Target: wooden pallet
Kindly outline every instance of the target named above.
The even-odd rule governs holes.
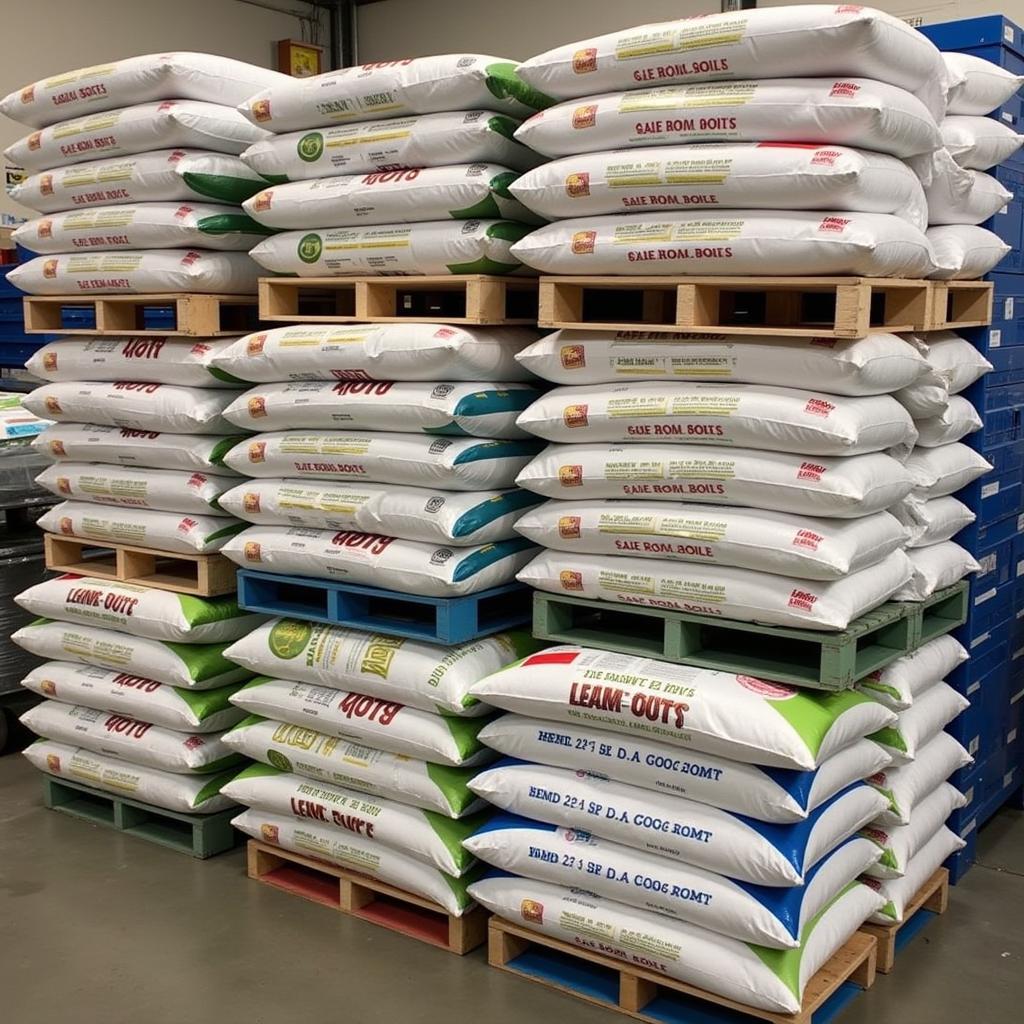
[[[888,925],[864,924],[859,931],[876,939],[878,945],[877,962],[877,971],[884,974],[892,973],[895,963],[896,953],[914,938],[930,921],[933,916],[945,913],[948,907],[950,872],[944,867],[938,869],[918,891],[905,909],[904,919],[901,923]]]
[[[361,874],[251,839],[248,843],[248,876],[260,882],[447,950],[462,956],[486,942],[487,911],[477,905],[459,918],[432,901]]]
[[[501,918],[491,918],[488,936],[488,961],[491,966],[524,977],[593,1004],[615,1010],[634,1019],[661,1024],[688,1024],[717,1020],[733,1022],[748,1018],[779,1024],[825,1024],[862,989],[870,988],[875,978],[876,943],[872,937],[857,932],[806,984],[802,1007],[797,1014],[778,1013],[751,1007],[708,991],[535,932]]]
[[[992,319],[994,287],[993,282],[953,280],[932,282],[932,303],[928,330],[955,329],[989,325]]]
[[[133,336],[137,335],[211,337],[243,334],[258,327],[256,295],[196,294],[175,292],[166,294],[26,296],[23,301],[26,334],[57,333],[64,335],[84,335]],[[95,317],[95,326],[81,327],[81,312]],[[165,325],[169,313],[172,318],[171,327]],[[153,318],[158,318],[162,326],[153,325]]]
[[[213,597],[233,593],[236,589],[236,565],[220,554],[186,554],[115,543],[101,542],[73,536],[46,534],[44,540],[46,567],[53,571],[79,574],[140,585],[194,596]]]
[[[537,318],[537,278],[476,275],[380,277],[262,278],[259,283],[260,318],[267,321],[297,323],[386,322],[427,322],[474,325],[535,325]]]
[[[169,810],[94,789],[79,783],[44,775],[44,804],[49,808],[80,819],[106,826],[202,860],[240,846],[240,837],[230,824],[237,811],[237,807],[205,815],[191,815]]]
[[[539,639],[597,647],[677,663],[751,675],[814,689],[841,690],[920,646],[924,642],[951,631],[967,619],[968,584],[962,582],[935,594],[926,602],[890,602],[860,617],[844,631],[834,632],[774,626],[535,591],[534,596],[533,636]]]

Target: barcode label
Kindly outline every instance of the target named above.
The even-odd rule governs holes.
[[[999,493],[1000,487],[999,481],[994,481],[981,487],[981,495],[982,499],[991,497]]]
[[[1006,122],[1012,124],[1013,122],[1013,115],[1008,111],[1003,111],[1001,115],[1002,119]],[[1005,214],[1008,212],[1006,208],[1004,208],[998,212]]]
[[[1004,301],[1004,319],[1009,320],[1014,318],[1014,296],[1009,296]]]
[[[997,348],[1001,346],[1001,330],[997,329],[991,329],[989,336],[989,348]]]
[[[993,587],[974,598],[974,605],[977,606],[988,601],[997,595],[997,588]]]
[[[1012,44],[1014,41],[1013,25],[1006,24],[1003,28],[1004,41]]]

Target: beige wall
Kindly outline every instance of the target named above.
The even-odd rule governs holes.
[[[0,0],[0,19],[4,40],[0,62],[0,95],[59,72],[132,55],[173,50],[203,51],[228,56],[271,68],[275,62],[274,42],[280,38],[299,38],[300,24],[296,18],[229,0]],[[0,150],[31,130],[0,115]],[[0,188],[0,210],[23,218],[31,213],[11,202]],[[286,0],[267,0],[277,7],[302,7]]]

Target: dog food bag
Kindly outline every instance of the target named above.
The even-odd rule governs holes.
[[[892,756],[893,764],[897,766],[909,763],[915,759],[917,752],[970,705],[970,701],[944,682],[938,682],[929,687],[914,700],[912,707],[899,713],[897,722],[871,735],[871,739],[880,744]]]
[[[868,778],[867,782],[885,796],[889,802],[889,807],[879,815],[876,825],[907,825],[916,806],[957,770],[972,763],[974,758],[948,733],[940,731],[934,738],[925,744],[911,763],[885,769]]]
[[[256,810],[286,817],[327,829],[333,828],[416,858],[454,876],[461,876],[474,865],[475,856],[463,849],[462,841],[470,836],[479,824],[479,819],[456,820],[390,800],[372,800],[364,793],[310,780],[263,764],[256,764],[239,773],[223,790],[227,797]],[[878,849],[872,845],[876,858]]]
[[[21,723],[38,735],[100,754],[178,774],[208,774],[222,771],[242,763],[242,758],[222,744],[219,733],[200,734],[174,731],[116,713],[63,703],[56,700],[48,700],[35,706],[20,717]]]
[[[33,295],[192,293],[201,294],[256,294],[260,268],[245,252],[218,252],[183,249],[153,249],[116,253],[69,253],[52,256],[39,256],[8,271],[8,280],[21,290]]]
[[[469,219],[509,220],[537,224],[540,220],[510,192],[510,185],[518,178],[517,172],[490,162],[447,166],[401,169],[297,181],[264,188],[243,204],[248,216],[270,228],[287,230]]]
[[[248,809],[231,821],[233,826],[252,838],[321,861],[352,870],[413,893],[438,905],[453,916],[460,916],[474,905],[466,890],[466,882],[445,873],[419,859],[353,832],[346,832],[331,825],[311,823],[289,816]]]
[[[694,614],[816,630],[844,630],[857,618],[898,594],[911,580],[913,567],[906,554],[897,549],[876,565],[833,581],[812,581],[741,568],[628,557],[570,553],[544,550],[516,575],[518,580],[543,591],[605,601],[688,612]],[[239,540],[235,537],[225,547],[225,554]]]
[[[223,455],[243,439],[245,435],[214,436],[194,436],[108,425],[79,423],[58,423],[45,429],[33,443],[33,447],[57,462],[92,462],[160,469],[170,469],[219,475],[238,475],[223,463]]]
[[[980,571],[981,566],[969,552],[954,541],[949,540],[925,547],[912,548],[907,552],[913,571],[911,579],[895,593],[893,600],[921,601],[938,591],[957,583],[968,574]]]
[[[259,526],[292,526],[378,534],[427,543],[465,547],[513,539],[517,535],[514,526],[524,511],[542,502],[543,498],[518,488],[467,492],[444,491],[405,486],[389,485],[302,482],[297,480],[252,479],[219,496],[220,507],[229,514]]]
[[[952,331],[937,331],[927,333],[926,359],[935,372],[946,382],[948,393],[955,396],[994,368],[977,347]]]
[[[950,398],[945,410],[938,416],[915,421],[915,426],[918,431],[917,445],[924,447],[937,447],[941,445],[953,443],[982,427],[982,419],[968,400],[959,394]]]
[[[467,788],[477,769],[445,766],[390,753],[315,731],[304,726],[273,721],[252,715],[223,735],[225,744],[252,759],[302,777],[434,812],[447,818],[460,818],[484,809],[486,805]]]
[[[10,638],[24,649],[41,658],[94,666],[143,677],[175,687],[191,690],[211,690],[250,679],[251,673],[223,657],[225,644],[190,644],[166,643],[92,625],[79,626],[69,622],[37,620],[16,631]]]
[[[927,205],[919,178],[906,164],[892,156],[842,146],[725,142],[651,148],[641,153],[624,149],[562,157],[525,173],[509,185],[510,193],[536,214],[550,220],[642,211],[646,209],[675,210],[709,207],[751,209],[823,209],[896,214],[923,231],[928,222]]]
[[[505,760],[484,768],[469,784],[479,796],[505,811],[535,820],[579,830],[632,848],[713,871],[744,882],[775,887],[803,886],[810,871],[823,857],[871,821],[886,807],[884,796],[862,782],[855,783],[811,813],[805,821],[784,826],[763,823],[707,805],[669,795],[655,793],[589,773]]]
[[[276,274],[306,277],[367,275],[421,275],[508,274],[520,269],[520,261],[510,251],[530,230],[528,226],[510,221],[470,220],[332,228],[311,232],[285,232],[266,238],[251,250],[250,255],[262,267]]]
[[[237,640],[266,620],[266,616],[249,613],[239,608],[234,596],[214,597],[196,597],[118,581],[66,573],[34,585],[16,596],[17,603],[33,614],[70,623],[82,623],[126,632],[147,639],[180,643],[217,644]]]
[[[542,163],[544,158],[514,139],[520,121],[484,108],[386,119],[271,136],[251,144],[241,155],[245,164],[273,184],[343,175],[362,175],[406,169],[491,162],[521,172]]]
[[[426,712],[365,694],[286,680],[261,677],[251,681],[231,696],[232,703],[252,714],[298,725],[315,725],[323,732],[405,756],[458,767],[479,765],[489,759],[489,751],[476,739],[482,723],[480,719],[452,717]]]
[[[923,447],[913,450],[904,464],[916,481],[912,496],[919,500],[926,500],[952,494],[990,471],[993,467],[982,455],[961,442],[931,448]]]
[[[670,506],[658,501],[599,499],[589,501],[551,501],[525,512],[515,525],[518,532],[541,547],[566,552],[637,557],[732,566],[806,579],[835,580],[875,564],[906,543],[909,530],[886,511],[848,521],[811,518],[758,509],[679,503]]]
[[[986,117],[953,115],[945,117],[939,124],[943,144],[957,164],[964,168],[984,171],[1004,162],[1016,153],[1024,142],[1024,135],[1019,135],[1014,129],[998,120]]]
[[[656,332],[585,330],[556,330],[525,348],[515,357],[522,366],[543,379],[559,385],[591,385],[630,381],[722,381],[787,387],[798,381],[813,381],[820,390],[831,395],[874,395],[888,393],[912,384],[929,370],[923,355],[910,343],[894,334],[876,333],[854,340],[705,334],[696,336]]]
[[[332,688],[349,688],[372,696],[397,700],[406,706],[434,713],[460,716],[486,714],[492,710],[469,693],[477,681],[539,648],[527,632],[503,633],[457,645],[447,646],[344,627],[282,618],[267,622],[232,645],[225,656],[257,674]]]
[[[800,1011],[805,985],[883,902],[883,898],[859,882],[853,882],[829,903],[804,929],[799,949],[771,952],[765,947],[739,941],[698,926],[602,898],[575,885],[567,887],[496,872],[474,881],[469,888],[471,896],[494,914],[561,941],[585,948],[594,942],[594,933],[602,935],[601,947],[616,958],[750,1006],[790,1015]],[[655,958],[646,951],[657,950]]]
[[[994,269],[1012,248],[993,232],[979,226],[964,224],[953,224],[928,228],[927,237],[932,246],[938,268],[928,276],[936,279],[976,279]]]
[[[406,323],[320,325],[304,324],[281,327],[245,336],[232,342],[225,352],[219,353],[212,358],[215,369],[234,378],[255,383],[310,380],[447,381],[523,381],[532,379],[531,374],[517,363],[514,355],[536,339],[536,332],[526,328],[459,326],[412,322]]]
[[[471,547],[454,548],[366,533],[297,528],[252,526],[231,539],[220,550],[241,568],[331,580],[433,597],[452,597],[475,593],[510,583],[536,552],[536,547],[522,538]]]
[[[858,681],[857,688],[897,711],[903,711],[914,703],[915,698],[946,677],[969,657],[967,650],[952,635],[945,635],[930,641]]]
[[[517,439],[531,436],[515,423],[518,415],[539,397],[540,391],[526,384],[432,383],[345,380],[338,382],[305,381],[261,385],[239,395],[224,413],[226,419],[240,428],[256,432],[295,429],[340,429],[375,430],[496,439]]]
[[[61,211],[139,202],[177,202],[201,200],[238,204],[266,186],[266,180],[247,167],[238,156],[192,149],[164,149],[134,155],[86,162],[29,175],[10,189],[9,194],[13,200],[39,213],[56,213]]]
[[[547,497],[573,500],[595,498],[630,498],[745,506],[826,517],[855,518],[885,509],[907,496],[915,483],[911,473],[892,457],[880,453],[840,458],[805,458],[800,455],[711,446],[640,443],[621,445],[581,443],[549,446],[519,473],[517,485]]]
[[[873,700],[853,691],[809,691],[745,676],[585,648],[565,645],[538,652],[481,680],[470,690],[479,700],[503,710],[556,722],[587,723],[603,730],[636,735],[688,749],[753,764],[812,771],[830,757],[866,735],[894,722],[896,715]]]
[[[128,762],[120,758],[95,753],[75,745],[39,738],[23,751],[24,756],[38,769],[57,778],[63,778],[122,797],[126,796],[144,803],[187,814],[208,814],[231,808],[235,803],[221,793],[222,786],[235,775],[237,769],[210,775],[188,776]]]
[[[75,383],[81,381],[156,383],[195,388],[218,389],[241,383],[213,367],[212,361],[215,356],[226,351],[234,341],[230,338],[118,337],[82,337],[68,336],[47,344],[33,353],[25,367],[35,376],[54,383]]]
[[[973,115],[977,116],[989,114],[1015,96],[1024,83],[1024,76],[1016,75],[985,59],[967,53],[943,52],[942,57],[945,66],[949,89],[947,99],[947,112],[952,115]]]
[[[37,483],[61,497],[84,502],[172,512],[224,516],[216,501],[220,495],[237,484],[236,477],[220,477],[177,470],[162,470],[106,466],[101,464],[65,462],[49,466],[36,479]]]
[[[848,274],[883,277],[926,277],[937,268],[930,243],[923,233],[903,219],[887,214],[860,213],[737,210],[709,213],[694,211],[659,214],[632,214],[564,220],[534,230],[512,246],[511,257],[544,274],[609,275],[770,275]],[[261,244],[260,248],[281,243],[273,238]]]
[[[237,445],[223,457],[226,465],[242,475],[259,478],[294,478],[328,480],[354,480],[466,491],[512,487],[518,474],[540,448],[538,442],[523,440],[480,440],[473,438],[438,438],[386,432],[347,433],[340,431],[287,431],[257,434]]]
[[[56,661],[36,667],[21,681],[21,685],[42,696],[68,703],[120,714],[172,730],[199,733],[220,732],[236,725],[245,714],[230,704],[228,698],[238,685],[197,692],[177,688],[142,677],[86,665]]]
[[[574,886],[582,881],[601,897],[694,924],[745,942],[753,942],[776,950],[798,948],[803,927],[839,892],[876,862],[881,851],[871,840],[858,836],[844,842],[810,871],[804,887],[772,888],[735,882],[725,876],[606,840],[584,831],[536,822],[512,815],[496,815],[465,842],[467,849],[491,866],[527,878]]]
[[[0,100],[0,113],[21,123],[39,127],[62,120],[133,103],[179,99],[202,100],[214,94],[226,104],[240,103],[258,89],[288,81],[288,77],[277,72],[219,55],[190,52],[171,52],[142,55],[68,71],[23,87]]]
[[[882,857],[865,871],[869,877],[881,879],[892,879],[904,876],[912,859],[936,833],[954,810],[965,806],[967,800],[956,788],[946,783],[941,783],[937,788],[920,802],[911,815],[908,825],[887,826],[869,825],[859,834],[876,843],[882,851]]]
[[[925,547],[951,539],[962,529],[975,521],[977,515],[962,502],[949,495],[924,501],[906,499],[891,508],[891,513],[912,532],[907,548]]]
[[[268,132],[252,125],[233,108],[214,103],[175,99],[134,105],[62,121],[31,133],[8,146],[4,153],[9,162],[31,173],[58,168],[102,157],[123,156],[170,148],[192,148],[237,155],[253,144],[268,137]]]
[[[634,382],[629,383],[555,388],[536,400],[519,417],[516,423],[527,431],[550,442],[571,442],[579,438],[591,442],[658,441],[667,440],[683,444],[724,444],[813,455],[840,455],[863,454],[914,442],[917,434],[907,410],[888,395],[845,398],[795,388],[754,385]]]

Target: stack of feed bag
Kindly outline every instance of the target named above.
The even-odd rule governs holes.
[[[512,138],[521,121],[550,101],[518,80],[513,62],[476,54],[450,54],[347,68],[306,79],[281,82],[259,92],[238,108],[253,124],[277,134],[248,148],[241,156],[252,170],[274,183],[244,204],[248,213],[261,224],[284,232],[259,244],[252,252],[253,259],[270,271],[303,276],[398,274],[505,274],[520,268],[509,249],[538,221],[510,195],[509,184],[542,159]]]
[[[162,293],[167,292],[254,293],[258,269],[246,253],[268,232],[242,212],[240,203],[267,183],[238,159],[239,152],[268,135],[241,116],[233,106],[250,94],[287,76],[227,58],[197,53],[167,53],[141,56],[72,71],[29,85],[0,100],[0,112],[35,129],[6,150],[7,161],[26,170],[27,178],[12,189],[12,198],[40,214],[15,230],[16,242],[40,256],[12,270],[9,279],[29,294]]]
[[[556,222],[536,230],[513,247],[513,255],[546,274],[650,274],[750,275],[851,274],[921,278],[938,269],[926,236],[927,205],[918,176],[905,161],[921,161],[943,145],[938,123],[945,110],[945,67],[935,46],[900,20],[870,8],[856,6],[796,5],[709,15],[635,28],[562,46],[526,61],[517,70],[525,82],[563,102],[530,117],[516,133],[517,140],[553,160],[525,174],[510,189],[526,208]]]
[[[546,649],[484,680],[471,690],[482,701],[509,712],[486,725],[479,738],[505,757],[481,771],[469,787],[502,811],[466,841],[467,849],[496,869],[470,886],[470,894],[492,912],[578,946],[600,934],[602,952],[633,962],[636,936],[658,955],[643,962],[653,970],[745,1004],[782,1013],[800,1010],[805,984],[866,919],[883,908],[885,897],[857,879],[880,862],[893,862],[873,824],[898,811],[889,792],[862,780],[895,780],[889,751],[866,736],[895,724],[894,712],[871,697],[853,690],[830,693],[804,691],[749,676],[698,669],[587,648],[567,646]]]

